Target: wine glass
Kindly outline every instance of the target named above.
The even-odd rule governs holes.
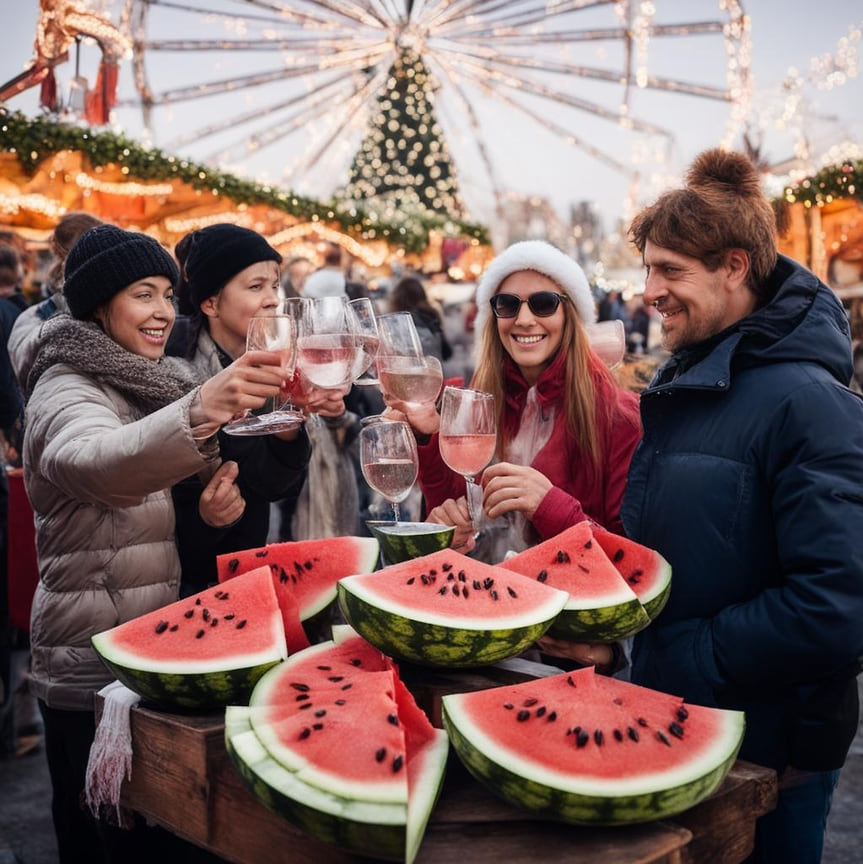
[[[247,351],[257,350],[278,351],[287,370],[288,379],[292,378],[296,356],[296,328],[294,320],[290,315],[278,312],[274,314],[263,314],[251,317],[248,324],[246,346]],[[241,416],[228,422],[223,428],[226,433],[237,436],[272,434],[297,428],[304,420],[304,415],[293,407],[289,397],[282,405],[282,400],[275,397],[267,400],[264,413],[246,412]]]
[[[300,308],[297,336],[297,367],[308,382],[317,387],[325,389],[340,388],[352,383],[358,350],[358,338],[351,328],[346,302],[343,297],[321,297],[307,300]]]
[[[444,390],[441,405],[439,436],[439,447],[441,456],[449,468],[466,478],[466,496],[471,517],[475,524],[477,519],[475,495],[478,489],[475,479],[491,460],[494,454],[496,443],[496,427],[495,400],[492,394],[477,390],[447,386]]]
[[[400,519],[399,503],[407,498],[416,480],[418,471],[418,456],[416,442],[410,425],[404,421],[378,420],[363,427],[360,432],[360,462],[363,476],[370,487],[391,503],[395,521]]]
[[[436,401],[443,381],[442,365],[436,357],[424,355],[420,339],[410,313],[391,313],[380,316],[378,320],[380,343],[377,365],[381,389],[385,396],[407,403],[408,408]]]
[[[357,359],[354,369],[354,384],[368,386],[379,384],[375,369],[375,362],[378,351],[380,339],[373,305],[370,298],[358,298],[347,303],[349,323],[353,332],[357,335],[359,343],[359,349],[357,353]]]

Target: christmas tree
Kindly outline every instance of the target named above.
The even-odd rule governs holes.
[[[460,197],[454,169],[433,109],[432,79],[421,57],[410,48],[401,48],[388,74],[388,80],[378,97],[366,134],[351,167],[349,180],[339,198],[362,201],[382,216],[410,210],[425,210],[457,220],[464,218],[464,206]]]

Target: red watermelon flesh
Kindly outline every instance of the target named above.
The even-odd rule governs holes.
[[[598,675],[592,667],[520,684],[443,697],[444,722],[457,751],[471,770],[514,803],[569,821],[605,824],[645,821],[687,809],[718,786],[736,756],[744,731],[743,713],[685,704],[682,699],[619,680]]]
[[[284,638],[279,620],[272,615],[278,610],[277,600],[265,577],[266,567],[244,574],[242,580],[231,586],[218,585],[133,619],[93,638],[101,644],[102,637],[110,636],[112,659],[120,660],[125,652],[128,663],[143,659],[148,670],[156,666],[162,671],[203,671],[212,661],[221,668],[226,655],[248,658],[252,663],[259,654],[271,659],[274,637],[284,644]]]
[[[503,562],[500,566],[570,593],[571,600],[567,608],[591,608],[620,602],[621,597],[632,597],[635,593],[626,584],[601,547],[595,542],[589,521],[582,521],[551,538],[521,552]]]
[[[660,553],[625,537],[610,532],[598,525],[592,524],[593,536],[620,574],[635,593],[645,608],[651,620],[657,616],[667,601],[670,592],[671,576],[671,567]]]
[[[218,581],[222,582],[248,571],[266,565],[270,567],[277,596],[283,612],[284,624],[289,651],[293,653],[309,645],[308,637],[300,622],[308,620],[335,600],[337,580],[343,576],[374,570],[378,559],[379,545],[375,538],[357,537],[335,537],[326,539],[277,543],[217,556]]]

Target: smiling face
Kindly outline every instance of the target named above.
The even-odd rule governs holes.
[[[745,278],[748,268],[748,259],[741,250],[730,250],[726,256],[726,262],[712,272],[698,259],[657,246],[648,240],[645,245],[643,257],[647,270],[644,298],[646,304],[655,306],[661,316],[662,347],[672,353],[704,341],[752,312],[756,305],[755,295],[746,287]]]
[[[246,335],[250,318],[264,310],[275,308],[279,301],[280,272],[276,261],[267,260],[252,264],[231,278],[219,292],[201,303],[202,312],[208,317],[210,333],[214,340],[234,359],[240,356],[245,352]]]
[[[165,345],[175,319],[175,311],[173,303],[174,290],[171,281],[163,276],[152,276],[132,283],[113,297],[108,303],[96,310],[94,317],[101,325],[106,334],[129,352],[157,361],[163,356]]]
[[[497,331],[504,349],[518,366],[526,381],[532,385],[536,382],[543,370],[551,363],[561,344],[565,327],[564,300],[550,317],[537,317],[531,312],[527,303],[522,303],[516,318],[496,318]],[[538,291],[561,293],[559,286],[551,279],[535,271],[527,270],[513,273],[501,282],[496,293],[514,294],[524,300]]]

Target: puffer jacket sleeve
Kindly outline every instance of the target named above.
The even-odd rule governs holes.
[[[28,432],[44,442],[39,465],[40,474],[72,498],[85,503],[119,508],[137,505],[153,491],[167,488],[218,458],[218,449],[213,443],[203,444],[192,439],[189,412],[197,390],[141,419],[126,416],[123,399],[113,400],[110,392],[64,366],[55,366],[43,374],[34,390],[27,408]]]
[[[694,652],[680,656],[693,656],[718,676],[715,687],[793,684],[859,670],[863,646],[863,400],[840,385],[826,387],[813,384],[796,388],[783,400],[768,425],[769,437],[759,443],[764,476],[771,479],[770,494],[781,583],[757,594],[751,601],[728,606],[713,619],[712,627],[693,630]]]

